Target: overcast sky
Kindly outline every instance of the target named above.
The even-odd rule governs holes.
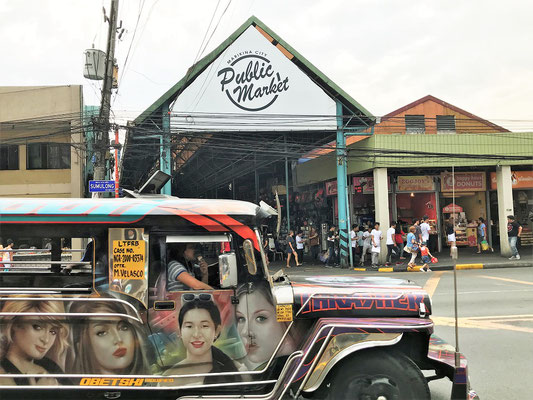
[[[214,20],[207,36],[211,36],[214,26],[218,24],[203,55],[215,48],[251,15],[257,17],[374,115],[381,116],[429,94],[513,130],[533,130],[533,7],[532,1],[452,0],[284,0],[221,0],[216,13],[217,0],[120,0],[119,17],[127,30],[118,44],[116,53],[122,77],[119,92],[112,108],[117,116],[132,119],[149,106],[184,75],[195,59],[214,13]],[[0,0],[0,86],[83,84],[85,104],[99,104],[100,83],[83,78],[84,50],[92,46],[104,50],[108,26],[103,22],[102,5],[109,11],[110,0]],[[141,6],[142,11],[125,70],[124,65]]]

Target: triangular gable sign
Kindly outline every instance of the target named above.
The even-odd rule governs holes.
[[[251,25],[212,62],[176,99],[172,107],[171,121],[173,128],[184,129],[264,131],[267,130],[336,130],[336,104],[325,92],[288,58],[291,54],[285,54],[261,33],[258,27]]]

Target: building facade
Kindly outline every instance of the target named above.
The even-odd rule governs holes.
[[[85,191],[84,169],[85,165],[85,142],[82,123],[83,101],[81,85],[58,86],[0,87],[0,196],[7,197],[84,197]]]

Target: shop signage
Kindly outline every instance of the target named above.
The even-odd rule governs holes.
[[[374,193],[374,182],[373,177],[353,177],[353,185],[356,193],[360,193],[367,194]],[[388,183],[388,188],[389,192],[391,190],[390,177],[387,177]],[[361,191],[357,189],[362,188],[362,191]]]
[[[458,213],[463,212],[463,208],[453,203],[451,203],[443,208],[443,213]]]
[[[433,176],[398,176],[398,191],[414,192],[415,191],[433,191],[434,189]]]
[[[290,59],[292,55],[284,52],[268,39],[254,26],[250,26],[237,38],[201,73],[182,92],[171,107],[171,124],[177,128],[201,127],[202,129],[264,131],[281,130],[313,130],[336,129],[336,119],[330,110],[335,110],[335,102]]]
[[[511,175],[512,187],[514,189],[529,189],[533,188],[533,171],[512,171]],[[495,172],[491,172],[490,176],[491,180],[491,189],[496,191],[497,187],[497,177]]]
[[[333,181],[326,182],[326,195],[328,196],[332,196],[337,195],[337,180]]]
[[[455,191],[460,192],[486,191],[486,176],[485,172],[456,172],[454,178],[453,178],[451,173],[445,172],[441,174],[441,192],[450,192],[454,189],[453,184],[453,179],[455,179]]]

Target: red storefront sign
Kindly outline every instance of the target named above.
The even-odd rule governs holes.
[[[365,194],[370,193],[374,193],[374,181],[373,177],[353,177],[353,185],[356,193],[363,193]],[[390,177],[387,177],[388,183],[388,190],[391,191]]]
[[[512,171],[511,174],[512,188],[515,189],[521,189],[519,188],[528,189],[533,188],[533,171]],[[497,178],[495,172],[490,172],[491,184],[491,190],[497,190]]]
[[[326,182],[326,195],[329,196],[337,195],[337,180],[333,181]]]
[[[457,172],[453,178],[450,172],[441,173],[441,192],[450,192],[454,189],[453,181],[455,184],[455,191],[459,192],[486,191],[486,176],[485,172]]]
[[[463,212],[463,208],[453,203],[450,203],[450,204],[444,207],[442,211],[444,212],[442,213],[456,213]]]

